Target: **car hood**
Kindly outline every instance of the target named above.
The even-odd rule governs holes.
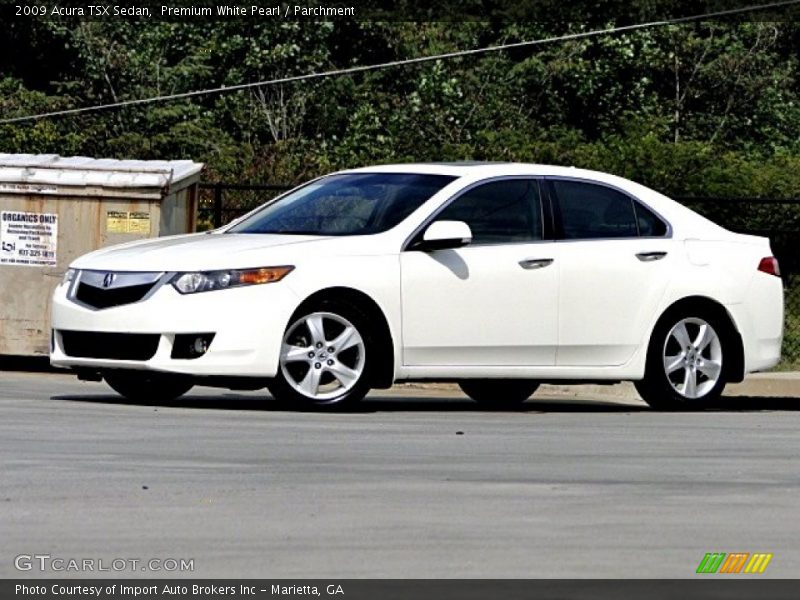
[[[301,235],[202,233],[142,240],[104,248],[82,256],[72,264],[72,268],[114,271],[203,271],[219,269],[246,268],[283,264],[297,256],[298,246],[304,246],[302,253],[326,242],[336,242],[335,238]]]

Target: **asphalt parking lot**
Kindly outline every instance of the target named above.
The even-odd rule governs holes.
[[[658,414],[624,392],[543,390],[516,412],[485,412],[451,390],[402,387],[372,395],[358,413],[328,414],[279,411],[264,394],[200,389],[169,405],[133,405],[110,393],[105,386],[55,374],[0,372],[0,577],[41,576],[39,571],[18,572],[13,557],[39,553],[68,559],[165,558],[194,559],[193,577],[420,577],[691,577],[706,552],[773,552],[766,577],[797,577],[800,564],[800,521],[796,516],[800,493],[800,398],[778,397],[731,396],[713,411]],[[787,380],[783,389],[800,390],[800,380]]]

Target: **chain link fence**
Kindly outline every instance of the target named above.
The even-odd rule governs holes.
[[[800,199],[724,198],[679,197],[674,199],[732,231],[770,238],[773,253],[779,260],[785,288],[786,318],[783,351],[783,359],[779,368],[786,369],[800,369]],[[286,185],[201,183],[198,229],[205,230],[221,226],[288,189]]]
[[[237,184],[215,183],[201,183],[199,198],[198,230],[206,230],[219,227],[242,215],[256,207],[272,199],[293,186],[269,184]]]

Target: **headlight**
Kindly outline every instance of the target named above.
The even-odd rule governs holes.
[[[282,266],[278,267],[270,267],[242,270],[230,270],[203,272],[177,273],[171,281],[174,288],[182,294],[189,294],[208,291],[227,289],[232,287],[270,283],[279,281],[295,268],[292,266]]]
[[[75,278],[78,272],[76,269],[69,268],[65,273],[62,280],[62,285],[66,285],[72,282]]]

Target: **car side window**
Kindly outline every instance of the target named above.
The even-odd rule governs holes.
[[[637,202],[633,202],[635,210],[639,235],[645,237],[661,237],[667,235],[667,227],[665,223],[651,211],[648,208]]]
[[[538,181],[534,179],[508,179],[495,181],[480,185],[466,192],[456,199],[437,215],[436,220],[449,220],[462,221],[468,224],[472,232],[473,238],[472,245],[508,243],[543,240],[542,208]]]
[[[563,180],[554,180],[553,182],[560,211],[564,238],[569,239],[587,239],[637,237],[639,234],[633,200],[629,196],[605,186],[582,182]]]

